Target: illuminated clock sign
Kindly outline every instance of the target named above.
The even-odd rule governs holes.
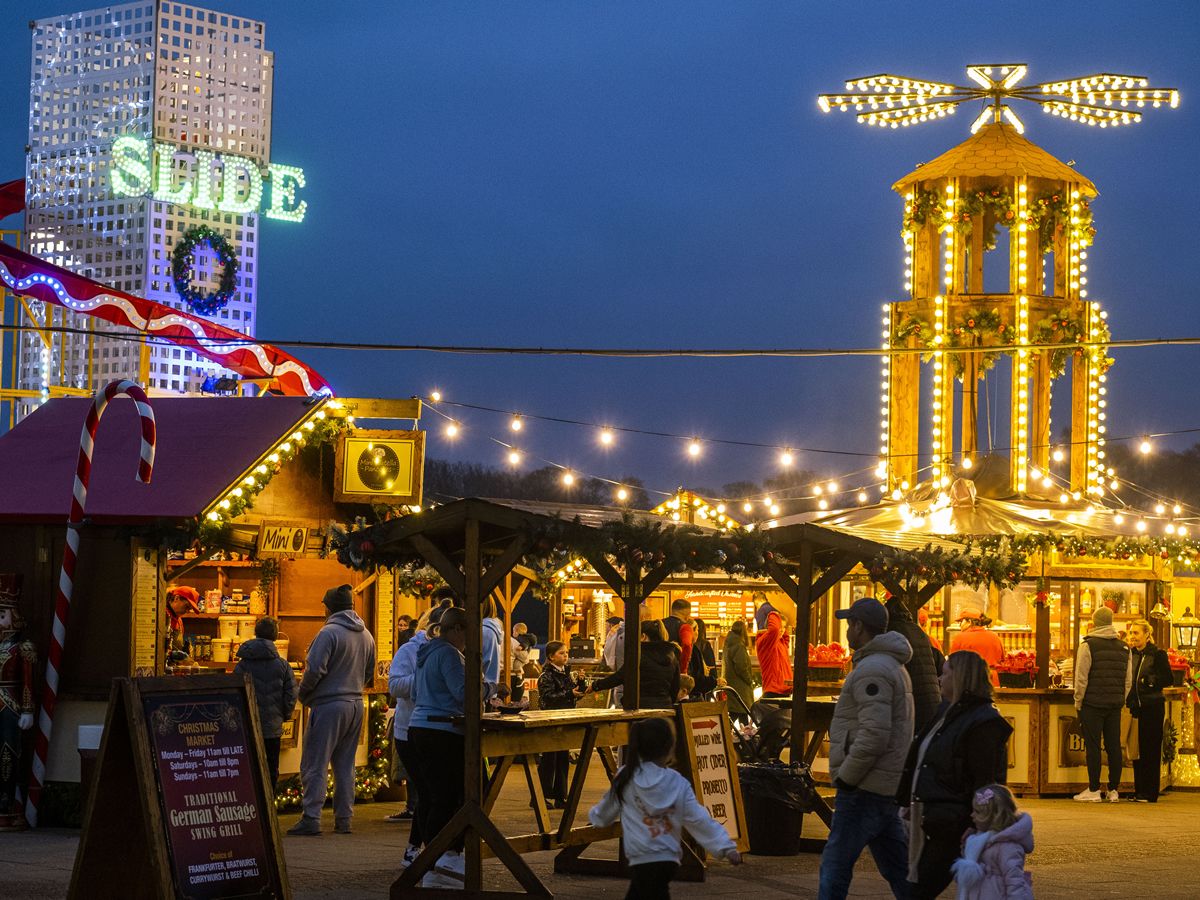
[[[268,218],[294,222],[303,221],[308,204],[297,196],[306,183],[303,169],[271,162],[264,173],[255,161],[244,157],[207,150],[185,151],[172,144],[133,136],[121,136],[112,145],[111,186],[117,197],[148,195],[159,201],[226,213],[247,214],[260,212]]]

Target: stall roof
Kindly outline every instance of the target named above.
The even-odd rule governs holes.
[[[85,515],[94,522],[104,524],[130,524],[157,520],[189,518],[198,515],[266,451],[294,429],[314,409],[309,398],[265,396],[256,398],[228,397],[206,398],[189,397],[151,398],[157,424],[156,460],[150,485],[135,481],[141,434],[134,403],[125,397],[113,400],[99,423]],[[57,398],[49,401],[0,438],[0,521],[64,522],[68,516],[83,424],[93,401],[89,398]]]

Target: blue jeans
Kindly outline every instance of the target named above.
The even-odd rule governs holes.
[[[836,794],[834,811],[829,837],[821,857],[819,879],[819,900],[842,900],[847,896],[855,864],[865,847],[869,847],[880,872],[889,883],[895,898],[908,898],[908,838],[893,798],[859,789],[849,791],[839,788]]]

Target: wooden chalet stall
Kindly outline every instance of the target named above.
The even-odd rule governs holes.
[[[67,635],[42,808],[42,823],[79,823],[80,727],[102,725],[111,681],[116,677],[233,671],[238,641],[253,636],[253,621],[265,614],[280,619],[281,653],[299,670],[309,643],[324,621],[322,598],[326,588],[348,581],[357,589],[356,608],[375,634],[384,671],[372,692],[386,694],[386,666],[393,650],[397,596],[389,575],[371,582],[323,555],[328,525],[352,521],[367,508],[333,501],[334,442],[348,426],[334,400],[269,397],[153,398],[157,422],[157,458],[150,484],[134,481],[140,431],[131,400],[116,399],[100,422]],[[52,399],[0,439],[0,570],[22,573],[24,583],[22,611],[44,667],[82,423],[92,402],[89,398]],[[184,638],[191,657],[176,667],[167,661],[167,592],[178,585],[196,589],[202,612],[184,615]],[[368,762],[369,743],[383,732],[384,699],[365,701],[371,709],[371,727],[359,753],[361,789],[381,785],[384,763]],[[304,721],[300,710],[286,727],[280,766],[284,777],[297,772]]]
[[[948,652],[958,631],[955,617],[963,607],[978,607],[994,621],[988,628],[1000,638],[1007,654],[996,693],[996,705],[1014,728],[1009,755],[1009,784],[1018,794],[1051,795],[1074,793],[1087,785],[1086,768],[1070,678],[1076,647],[1086,634],[1095,608],[1104,604],[1114,609],[1114,623],[1119,631],[1136,619],[1148,619],[1156,645],[1165,649],[1175,644],[1170,623],[1184,608],[1170,601],[1174,577],[1170,560],[1135,548],[1139,532],[1117,519],[1115,511],[1096,507],[1093,511],[979,497],[956,505],[913,502],[838,512],[817,520],[823,527],[881,542],[943,540],[951,536],[991,542],[1003,538],[1025,555],[1020,581],[1013,587],[950,585],[930,592],[922,601],[929,618],[929,630]],[[1174,724],[1181,750],[1192,751],[1194,743],[1184,689],[1168,688],[1166,693],[1168,721]],[[1173,784],[1172,766],[1163,761],[1163,786]],[[1109,550],[1128,540],[1129,551]]]

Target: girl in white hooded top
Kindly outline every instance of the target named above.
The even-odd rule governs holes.
[[[631,883],[625,900],[656,900],[669,897],[669,885],[682,857],[681,835],[684,828],[708,851],[737,865],[743,861],[728,833],[697,801],[692,785],[675,770],[668,768],[674,756],[675,732],[669,719],[655,718],[640,721],[632,726],[625,765],[618,771],[609,790],[589,813],[589,822],[598,827],[608,826],[620,817],[625,851],[630,862]]]
[[[952,867],[958,885],[957,900],[1033,900],[1031,875],[1024,869],[1026,856],[1033,850],[1032,821],[1029,815],[1018,810],[1011,792],[1003,785],[993,784],[980,789],[974,794],[972,817],[975,826],[964,838],[962,855]]]

